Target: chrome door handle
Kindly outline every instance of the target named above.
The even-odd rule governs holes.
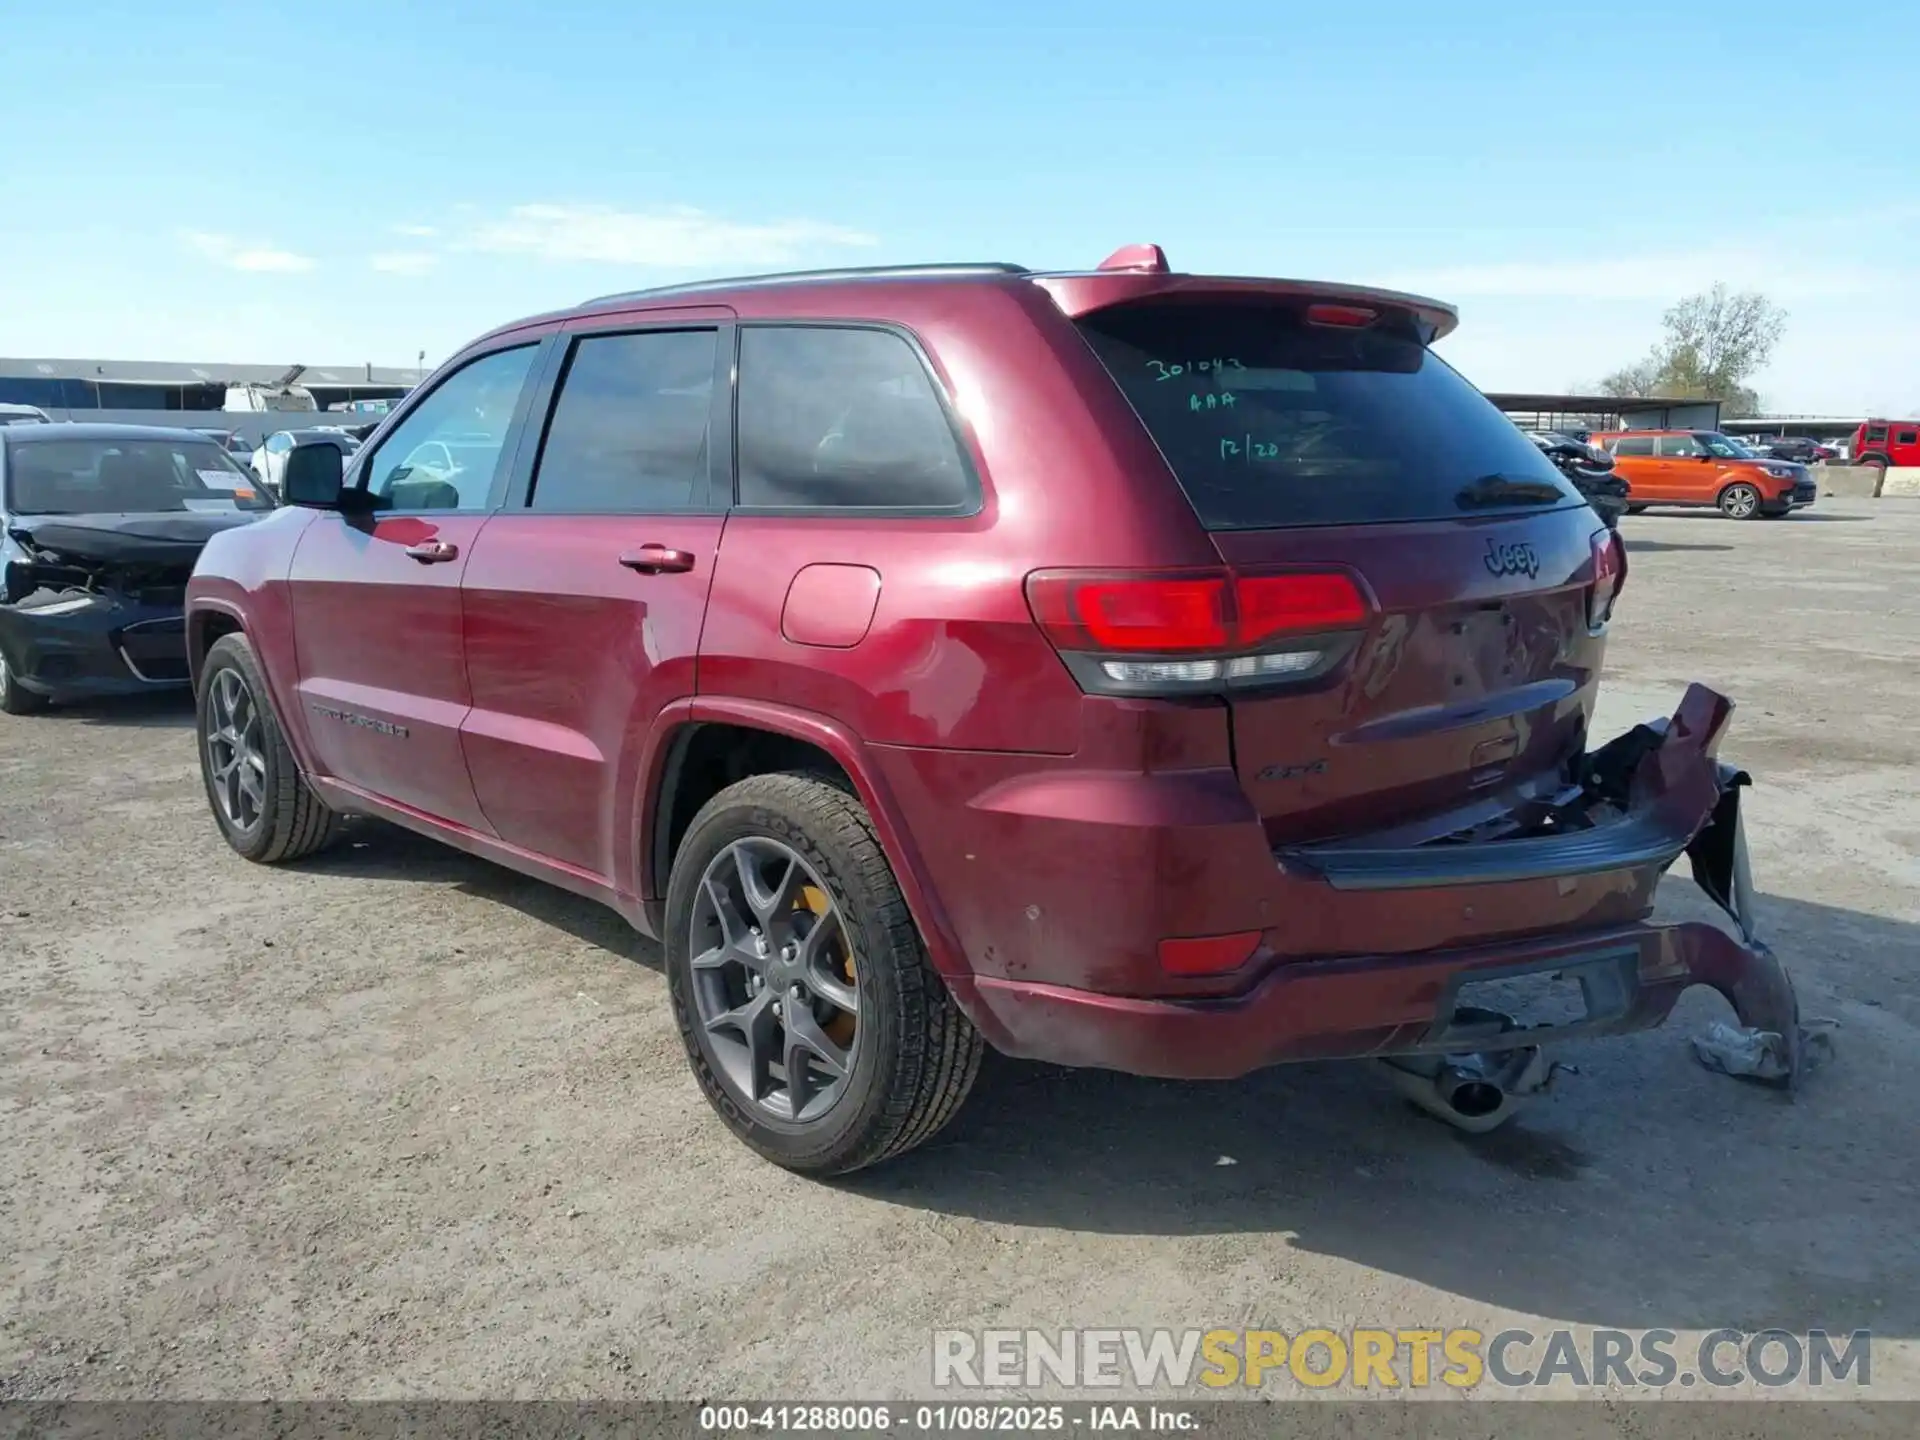
[[[620,565],[644,574],[681,573],[693,570],[695,556],[690,552],[655,544],[647,544],[622,554],[619,558]]]
[[[424,542],[406,547],[404,554],[422,564],[440,563],[454,560],[459,555],[458,546],[450,542],[437,540]]]

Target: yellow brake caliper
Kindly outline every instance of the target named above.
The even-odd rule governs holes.
[[[844,1048],[851,1047],[856,1027],[855,1016],[836,1007],[831,1019],[823,1023],[822,1028],[829,1038]],[[817,887],[802,887],[796,906],[811,912],[817,920],[825,918],[830,909],[830,903],[825,893]],[[838,968],[842,979],[851,989],[857,982],[851,946],[846,943],[843,929]]]

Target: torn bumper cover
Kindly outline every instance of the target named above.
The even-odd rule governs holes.
[[[188,676],[183,612],[185,584],[207,536],[225,525],[216,517],[21,517],[6,534],[15,551],[0,570],[0,649],[15,680],[29,691],[62,699],[114,695],[186,683]]]
[[[1671,717],[1633,730],[1583,757],[1564,788],[1492,829],[1393,847],[1362,841],[1283,851],[1276,862],[1340,891],[1399,891],[1378,898],[1386,906],[1453,887],[1526,885],[1596,876],[1650,897],[1659,876],[1684,854],[1700,887],[1726,911],[1734,924],[1635,922],[1390,955],[1353,955],[1272,963],[1240,994],[1215,999],[1140,998],[983,976],[960,982],[961,999],[996,1046],[1016,1055],[1179,1078],[1230,1078],[1285,1060],[1402,1056],[1496,1055],[1546,1043],[1630,1032],[1662,1024],[1685,989],[1704,984],[1726,997],[1744,1026],[1781,1035],[1790,1059],[1780,1083],[1791,1086],[1800,1068],[1798,1003],[1786,972],[1757,935],[1739,800],[1749,777],[1716,759],[1733,703],[1695,684]],[[1548,979],[1578,994],[1579,1014],[1514,1023],[1487,1003],[1489,990]]]

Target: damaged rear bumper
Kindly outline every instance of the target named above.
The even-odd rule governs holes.
[[[1800,1068],[1797,1000],[1785,969],[1757,936],[1740,801],[1749,777],[1716,759],[1733,706],[1726,698],[1696,684],[1669,719],[1640,727],[1585,757],[1575,792],[1545,801],[1527,832],[1489,840],[1446,839],[1396,847],[1356,844],[1284,851],[1278,863],[1338,890],[1417,892],[1619,872],[1663,871],[1684,854],[1700,887],[1726,911],[1733,925],[1640,923],[1411,953],[1307,959],[1268,966],[1244,992],[1220,998],[1141,998],[984,975],[954,980],[958,998],[997,1047],[1020,1056],[1176,1078],[1232,1078],[1278,1062],[1308,1059],[1488,1053],[1635,1031],[1662,1023],[1686,989],[1703,984],[1723,994],[1745,1027],[1780,1034],[1789,1054],[1783,1084],[1791,1085]],[[1490,1024],[1482,989],[1549,975],[1579,995],[1578,1013],[1536,1024]]]

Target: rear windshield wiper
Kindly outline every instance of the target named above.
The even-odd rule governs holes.
[[[1511,505],[1557,504],[1566,499],[1566,494],[1558,485],[1538,480],[1511,477],[1495,473],[1481,476],[1456,492],[1455,501],[1460,508],[1467,509]]]

